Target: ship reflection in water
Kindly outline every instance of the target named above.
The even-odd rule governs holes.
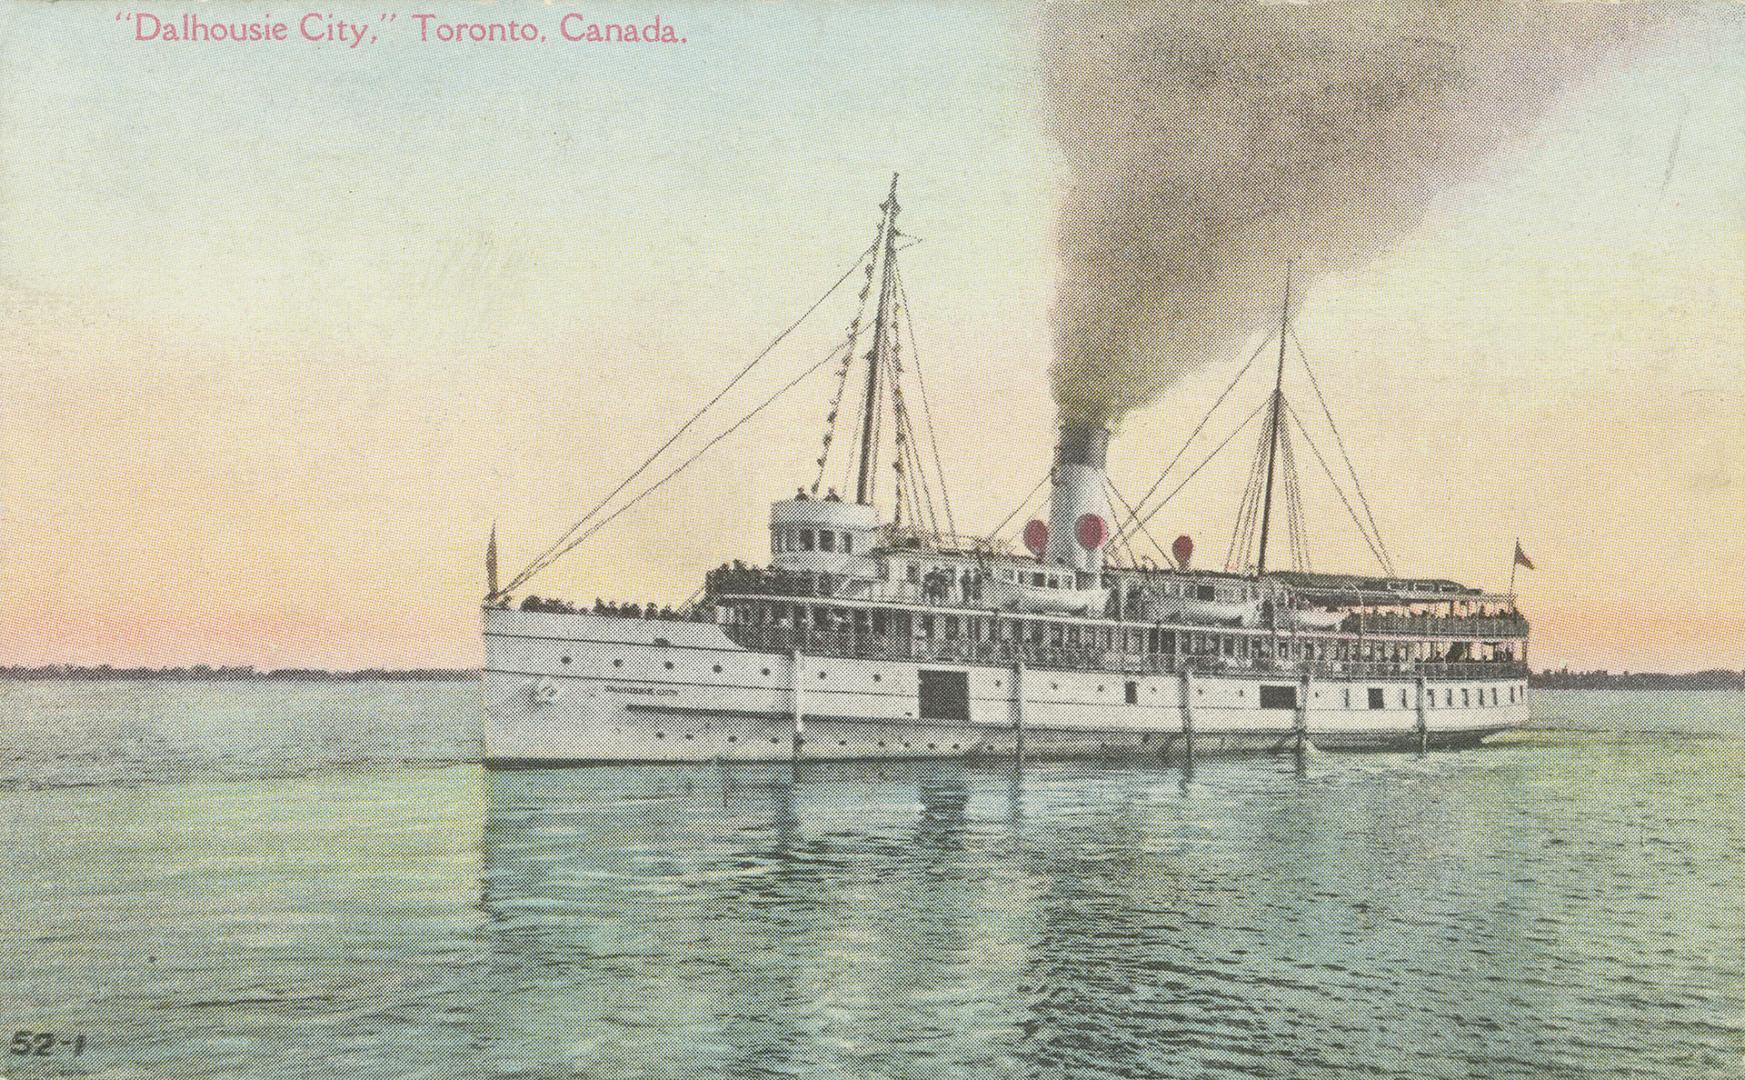
[[[1511,749],[1480,755],[1316,759],[1307,770],[1216,762],[1186,781],[1178,771],[1064,762],[1016,769],[951,762],[641,767],[489,773],[482,888],[494,998],[487,1040],[504,1069],[540,1075],[1127,1076],[1347,1075],[1372,1069],[1419,1076],[1524,1075],[1548,1054],[1578,1070],[1607,1056],[1592,1017],[1631,940],[1657,931],[1637,924],[1578,941],[1566,934],[1572,914],[1598,901],[1606,873],[1575,872],[1522,817],[1554,821],[1554,802],[1497,814],[1498,802],[1521,802],[1527,774]],[[1676,1011],[1670,1002],[1648,1009],[1664,1023]]]

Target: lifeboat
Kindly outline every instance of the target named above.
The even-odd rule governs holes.
[[[1338,610],[1310,609],[1290,609],[1281,613],[1282,617],[1281,621],[1287,625],[1300,629],[1325,630],[1337,628],[1347,616],[1346,612]]]
[[[1260,605],[1258,601],[1226,602],[1212,600],[1184,599],[1181,603],[1181,615],[1187,621],[1250,626],[1259,626]]]
[[[1090,616],[1096,617],[1104,615],[1108,591],[1101,587],[1085,589],[1057,588],[994,579],[984,582],[985,596],[992,606],[1011,611]]]

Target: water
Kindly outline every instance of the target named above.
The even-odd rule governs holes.
[[[1535,703],[1542,729],[1469,753],[1205,762],[1189,782],[1173,769],[1083,763],[1026,767],[905,766],[634,768],[488,774],[477,765],[477,688],[467,684],[174,684],[0,683],[0,1039],[22,1030],[86,1036],[80,1055],[0,1056],[0,1075],[138,1077],[1147,1077],[1739,1077],[1745,1069],[1745,694],[1541,693]]]

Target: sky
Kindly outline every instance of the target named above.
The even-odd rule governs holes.
[[[485,538],[495,522],[507,573],[541,551],[822,293],[871,241],[891,173],[900,172],[905,277],[956,517],[966,532],[991,529],[1048,470],[1055,420],[1049,390],[1055,211],[1069,176],[1043,112],[1035,12],[1019,5],[781,4],[584,8],[590,20],[674,24],[683,45],[590,45],[556,41],[562,4],[322,7],[333,21],[399,16],[359,48],[295,41],[302,7],[10,3],[0,14],[0,663],[225,664],[340,667],[477,665]],[[1745,667],[1745,19],[1736,5],[1682,22],[1595,67],[1473,181],[1442,193],[1419,228],[1359,272],[1308,276],[1296,323],[1399,570],[1505,589],[1516,537],[1538,566],[1517,579],[1537,666],[1655,670]],[[679,603],[723,560],[767,558],[767,503],[810,481],[830,391],[827,375],[802,384],[691,469],[529,585],[545,595]],[[1129,496],[1146,489],[1241,363],[1218,356],[1120,427],[1110,474]],[[1243,436],[1151,522],[1162,541],[1184,532],[1222,556],[1247,467]],[[831,348],[852,310],[822,308],[678,447],[698,446]],[[265,44],[136,42],[129,12],[288,21],[293,41]],[[1375,566],[1317,466],[1303,462],[1315,568],[1371,571]],[[527,18],[548,31],[546,43],[421,44],[411,14],[456,20]],[[1306,417],[1319,407],[1294,370],[1286,389]],[[1251,407],[1266,391],[1263,374],[1238,393]],[[1247,408],[1208,425],[1220,438]]]

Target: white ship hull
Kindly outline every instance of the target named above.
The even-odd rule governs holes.
[[[743,649],[712,623],[486,609],[485,619],[488,765],[518,765],[749,760],[1115,755],[1176,756],[1209,754],[1286,751],[1303,741],[1321,749],[1401,749],[1466,746],[1526,722],[1528,709],[1525,681],[1518,676],[1432,681],[1425,701],[1413,676],[1311,680],[1305,690],[1292,674],[1142,674],[777,654]],[[963,688],[960,700],[923,704],[923,677]],[[1261,707],[1262,688],[1295,687],[1295,707]]]

